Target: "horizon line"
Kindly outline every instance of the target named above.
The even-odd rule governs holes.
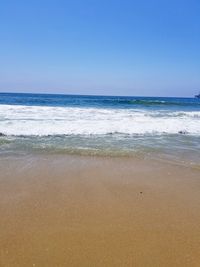
[[[161,98],[195,98],[195,94],[193,97],[185,96],[186,97],[180,96],[154,96],[136,95],[113,95],[89,94],[83,94],[61,93],[50,93],[44,92],[46,93],[41,93],[23,92],[0,92],[0,94],[21,94],[38,95],[53,95],[70,96],[90,96],[109,97],[138,97]]]

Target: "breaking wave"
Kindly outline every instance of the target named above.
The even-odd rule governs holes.
[[[0,105],[0,131],[1,135],[29,136],[68,135],[105,135],[109,134],[140,135],[149,134],[153,135],[166,134],[184,134],[200,136],[200,111],[172,111],[136,109],[112,109],[108,108],[74,107],[60,107],[38,106],[4,105]]]

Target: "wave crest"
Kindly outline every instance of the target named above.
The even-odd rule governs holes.
[[[93,135],[120,134],[130,135],[139,134],[173,134],[182,133],[196,135],[200,135],[200,111],[192,112],[182,112],[152,111],[129,109],[106,109],[92,108],[58,107],[26,106],[0,105],[0,133],[7,135],[21,135],[26,136],[33,135],[37,136],[60,135]]]

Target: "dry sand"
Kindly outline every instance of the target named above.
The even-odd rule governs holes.
[[[189,168],[171,165],[166,163],[128,158],[102,158],[55,155],[36,155],[38,156],[6,157],[0,157],[0,266],[9,266],[13,267],[34,266],[48,267],[55,266],[78,266],[82,267],[103,266],[143,266],[147,267],[200,266],[200,171]]]

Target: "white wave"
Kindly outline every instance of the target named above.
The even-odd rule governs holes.
[[[170,134],[175,134],[179,132],[186,132],[187,134],[200,135],[200,111],[190,112],[183,111],[165,112],[129,109],[109,109],[89,108],[67,107],[52,107],[8,105],[0,105],[0,132],[7,135],[37,135],[41,136],[46,135],[54,135],[71,134],[80,135],[105,134],[112,133],[135,134],[161,134],[165,133]]]

